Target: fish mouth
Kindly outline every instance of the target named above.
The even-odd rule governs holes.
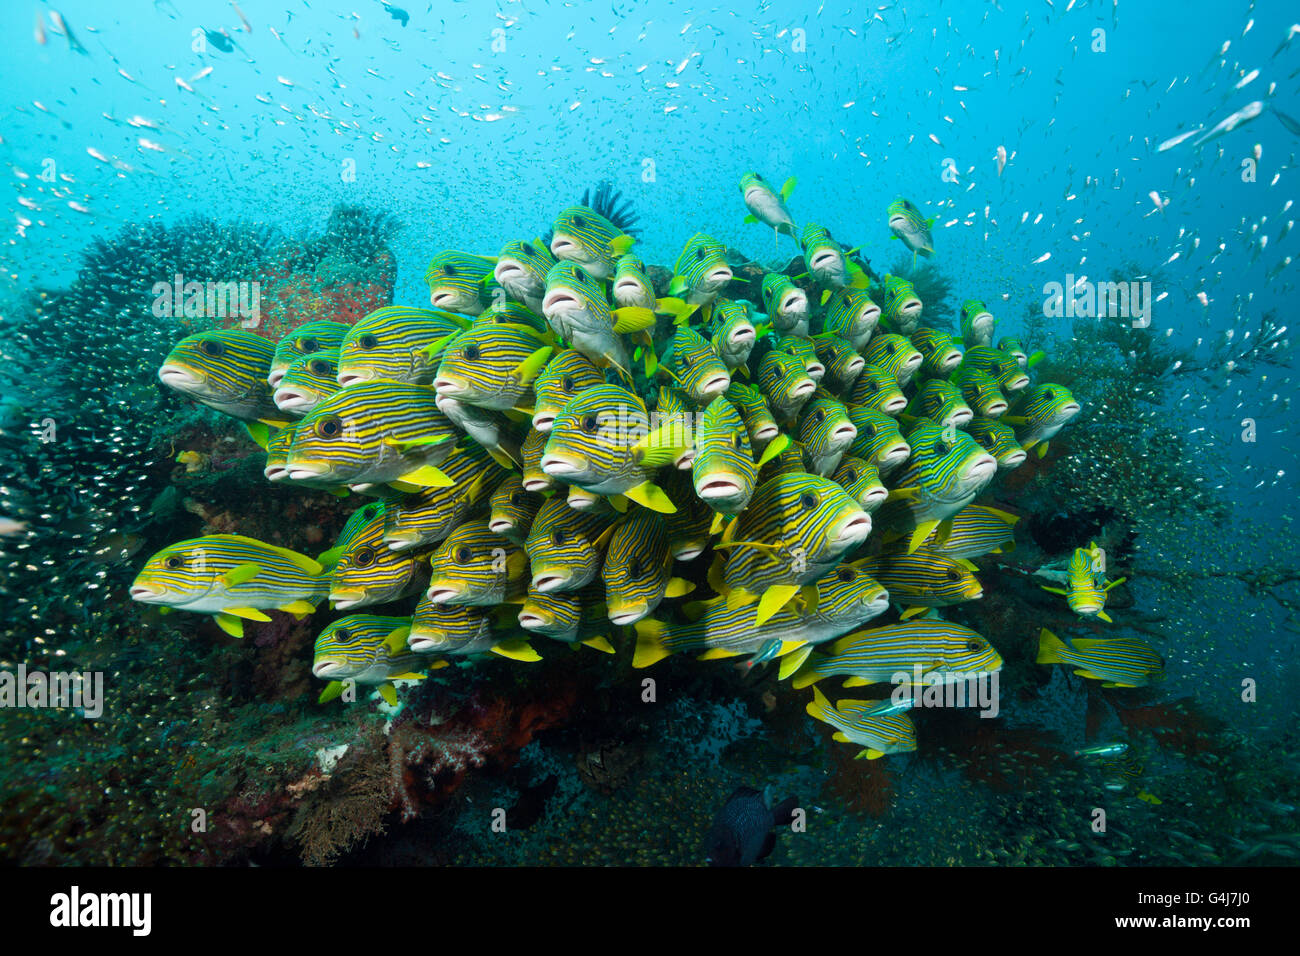
[[[436,308],[448,309],[459,300],[459,294],[448,292],[434,292],[431,296],[431,304]]]
[[[731,381],[730,376],[725,374],[719,374],[709,378],[704,382],[700,388],[700,394],[704,397],[710,400],[722,394],[730,387]]]
[[[268,465],[264,470],[264,475],[268,481],[280,481],[287,478],[287,468],[283,465]]]
[[[642,290],[641,284],[636,278],[630,277],[625,277],[615,282],[613,289],[616,296],[621,293],[630,294],[639,294]]]
[[[885,487],[869,489],[859,501],[866,510],[873,510],[877,508],[887,500],[889,492]]]
[[[273,395],[273,401],[280,410],[287,412],[306,412],[312,407],[313,403],[310,397],[301,392],[288,389],[277,389]]]
[[[777,425],[773,423],[760,426],[756,431],[754,435],[756,442],[769,443],[776,438],[779,433],[779,429]]]
[[[688,449],[679,456],[675,461],[675,465],[678,470],[691,470],[697,454],[696,449]]]
[[[187,368],[171,364],[165,364],[158,370],[158,377],[162,383],[174,389],[185,391],[192,391],[205,384],[206,379]]]
[[[278,387],[280,383],[283,379],[286,373],[287,369],[277,369],[271,371],[268,377],[268,383],[273,389]]]
[[[696,488],[696,493],[702,500],[709,501],[732,498],[740,495],[744,491],[739,480],[725,476],[711,477]]]
[[[888,225],[891,230],[896,230],[901,231],[903,227],[907,225],[908,219],[902,214],[896,214],[890,217]]]
[[[431,637],[423,636],[409,635],[407,643],[411,651],[420,652],[432,650],[440,643]]]
[[[365,596],[363,592],[355,591],[336,591],[330,593],[329,599],[335,610],[345,610],[356,606],[363,600]]]
[[[825,269],[834,266],[838,259],[837,254],[831,250],[825,249],[815,254],[809,265],[809,269]]]
[[[503,536],[514,530],[514,523],[506,519],[494,519],[489,522],[489,530],[494,533]]]
[[[720,287],[733,279],[733,272],[729,267],[721,266],[709,272],[705,277],[705,281],[711,285]]]
[[[322,660],[312,664],[312,672],[315,677],[323,679],[329,679],[334,675],[340,673],[343,669],[342,665],[335,661],[329,660]]]
[[[906,407],[907,402],[904,397],[900,396],[884,403],[882,409],[887,415],[896,416]]]
[[[569,458],[552,454],[543,456],[540,466],[543,472],[551,477],[564,477],[580,473],[582,469],[580,464]]]
[[[900,442],[899,444],[892,447],[881,456],[879,462],[883,466],[895,466],[904,463],[911,455],[911,446],[905,442]]]
[[[620,610],[616,612],[611,610],[608,616],[611,623],[621,626],[630,625],[635,623],[643,617],[647,612],[645,605],[640,605],[633,608]]]
[[[918,314],[922,311],[923,305],[919,299],[908,299],[900,308],[901,313],[910,317]]]
[[[546,432],[551,430],[556,416],[553,412],[540,412],[535,414],[532,420],[533,427],[540,432]]]
[[[498,283],[504,286],[510,283],[520,283],[527,278],[528,274],[522,265],[512,260],[500,259],[494,269],[493,276]]]
[[[130,589],[130,596],[132,600],[143,602],[147,602],[161,596],[162,592],[160,590],[143,585],[133,585]]]
[[[545,491],[553,486],[553,483],[545,478],[531,477],[522,479],[522,485],[525,491],[541,493]]]
[[[462,395],[465,391],[464,383],[445,377],[437,377],[432,385],[439,397],[447,397],[454,398]]]
[[[519,624],[526,629],[532,630],[536,630],[545,626],[546,622],[544,618],[537,614],[532,612],[522,611],[518,616]]]
[[[445,604],[450,602],[453,598],[457,597],[459,593],[457,589],[443,586],[430,586],[426,592],[426,597],[431,603],[438,604]]]
[[[806,312],[808,307],[806,294],[801,291],[789,293],[780,304],[780,309],[784,313]]]
[[[836,544],[842,546],[852,546],[866,539],[870,533],[872,526],[871,518],[865,512],[861,512],[842,523],[835,536]]]
[[[385,536],[383,540],[389,550],[398,551],[408,549],[416,545],[419,540],[417,535],[411,532],[396,532]]]
[[[857,437],[857,427],[850,423],[845,423],[835,429],[832,434],[832,439],[836,441],[850,442]]]
[[[825,366],[820,363],[813,363],[806,366],[807,375],[812,378],[815,383],[820,381],[825,376]]]
[[[949,417],[947,423],[956,426],[960,426],[971,421],[973,417],[973,411],[968,408],[954,410]]]
[[[369,380],[370,376],[368,373],[357,371],[350,371],[348,372],[339,372],[337,379],[340,386],[345,388],[351,385],[360,383]]]
[[[808,396],[816,391],[816,384],[809,378],[807,378],[798,384],[792,389],[791,396],[796,398]]]
[[[547,291],[543,298],[542,307],[544,314],[560,314],[578,311],[581,307],[581,303],[578,297],[569,290],[562,288],[554,288]]]
[[[1061,415],[1065,418],[1071,417],[1079,412],[1081,407],[1077,402],[1070,402],[1061,408]]]
[[[316,466],[299,464],[297,465],[286,465],[285,470],[289,479],[293,481],[299,481],[310,480],[321,477],[326,473],[326,469],[322,466]]]
[[[730,341],[733,346],[740,346],[745,345],[752,346],[755,340],[756,334],[754,328],[748,325],[739,325],[731,332]]]
[[[1005,388],[1009,391],[1018,391],[1028,386],[1030,378],[1026,375],[1019,375],[1006,384]]]
[[[853,378],[860,374],[865,365],[865,360],[859,356],[848,363],[845,370],[846,377]]]
[[[908,356],[903,364],[902,368],[904,372],[914,371],[923,363],[923,356],[918,352],[914,352]]]
[[[1008,406],[1005,401],[998,400],[988,404],[985,410],[985,414],[990,418],[1002,416],[1007,410]]]
[[[984,480],[992,476],[997,471],[997,461],[992,455],[984,454],[979,456],[966,467],[963,477],[968,481]]]
[[[937,363],[941,372],[946,374],[954,369],[962,361],[962,354],[955,349],[950,352],[945,353],[944,357]]]
[[[549,593],[558,590],[568,579],[561,575],[553,573],[544,572],[534,576],[531,583],[534,590],[540,593]]]
[[[705,546],[702,544],[695,544],[691,543],[683,546],[673,553],[674,560],[688,561],[698,557],[703,551]]]
[[[564,234],[556,234],[553,237],[550,248],[551,253],[558,259],[569,261],[581,261],[583,255],[582,246],[572,238]]]
[[[1004,456],[1000,463],[1000,467],[1007,470],[1018,467],[1026,461],[1027,455],[1024,451],[1015,451]]]

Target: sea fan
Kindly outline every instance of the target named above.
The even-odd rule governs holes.
[[[892,275],[905,279],[911,283],[923,304],[923,324],[928,327],[951,331],[954,327],[954,311],[952,301],[952,280],[933,262],[919,259],[914,263],[911,255],[905,255],[896,262],[891,270]]]
[[[621,192],[615,190],[610,182],[602,180],[593,190],[589,188],[584,192],[578,204],[589,207],[612,222],[621,231],[632,236],[639,236],[642,230],[636,225],[639,221],[639,216],[635,211],[630,200],[625,200]],[[554,234],[553,227],[549,225],[542,236],[543,243],[549,247]]]

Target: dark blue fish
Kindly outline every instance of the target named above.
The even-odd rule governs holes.
[[[788,798],[775,808],[769,808],[763,794],[749,787],[740,787],[730,797],[715,819],[705,838],[703,849],[708,864],[712,866],[749,866],[767,857],[774,849],[776,837],[773,828],[788,826],[798,805],[797,798]]]

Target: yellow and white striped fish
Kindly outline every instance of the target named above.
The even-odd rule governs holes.
[[[391,705],[397,705],[397,695],[392,680],[421,680],[428,668],[446,666],[446,662],[433,663],[407,650],[410,618],[352,614],[333,622],[324,629],[316,640],[312,668],[313,675],[329,682],[318,698],[322,704],[344,695],[345,682],[376,686],[384,700]]]
[[[891,700],[873,701],[843,699],[832,704],[818,687],[813,687],[814,699],[806,705],[806,712],[815,719],[837,728],[834,739],[841,742],[862,744],[865,748],[857,754],[857,759],[876,759],[889,754],[912,752],[916,750],[915,726],[909,714],[899,710]]]
[[[344,388],[364,382],[383,379],[417,384],[429,384],[433,381],[440,353],[435,347],[470,324],[465,317],[452,312],[396,306],[387,306],[371,312],[350,329],[341,343],[338,361],[338,383]]]
[[[797,689],[809,686],[829,676],[846,675],[845,687],[861,686],[898,679],[910,683],[919,667],[924,680],[964,680],[974,674],[985,674],[1001,670],[1002,659],[996,650],[978,633],[966,627],[936,618],[923,618],[864,631],[842,638],[831,646],[829,655],[813,654],[793,677],[792,685]]]
[[[435,603],[490,606],[502,603],[516,603],[523,598],[529,579],[529,566],[526,554],[519,545],[489,530],[487,519],[475,519],[464,523],[451,532],[430,557],[430,582],[427,595]]]
[[[158,372],[158,378],[165,385],[192,399],[237,419],[282,425],[292,418],[275,405],[268,378],[275,347],[268,339],[246,330],[212,330],[185,337],[172,348]]]

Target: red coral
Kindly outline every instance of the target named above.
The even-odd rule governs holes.
[[[1218,744],[1215,737],[1224,726],[1222,722],[1204,713],[1192,698],[1186,697],[1174,701],[1129,707],[1124,707],[1116,703],[1116,710],[1122,723],[1130,730],[1145,730],[1152,733],[1160,745],[1188,757],[1216,751]]]

